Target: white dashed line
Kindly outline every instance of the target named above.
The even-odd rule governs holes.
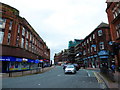
[[[88,77],[89,76],[90,78],[90,75],[87,70]]]
[[[60,76],[62,75],[58,75],[56,76]]]

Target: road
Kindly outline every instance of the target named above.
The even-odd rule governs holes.
[[[95,74],[95,72],[99,72],[97,71],[91,70],[81,69],[75,74],[64,74],[64,72],[61,66],[57,66],[51,70],[41,74],[36,74],[27,76],[17,77],[7,78],[3,78],[2,83],[2,87],[5,88],[103,88],[106,86],[98,82],[98,80]]]

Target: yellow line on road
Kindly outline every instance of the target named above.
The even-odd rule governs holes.
[[[101,79],[100,78],[95,71],[94,74],[98,81],[98,83],[103,83],[103,80]]]

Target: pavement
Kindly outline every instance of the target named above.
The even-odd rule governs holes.
[[[52,66],[50,67],[40,68],[38,69],[25,71],[21,72],[23,71],[19,72],[15,72],[9,73],[0,73],[0,78],[3,77],[1,78],[12,77],[18,77],[28,75],[30,75],[36,74],[40,73],[38,74],[43,73],[50,70],[56,66]]]
[[[96,72],[96,77],[98,77],[98,80],[99,82],[104,81],[104,82],[106,85],[110,90],[115,90],[113,89],[118,90],[120,90],[120,72],[116,71],[115,70],[114,77],[114,81],[112,81],[106,76],[99,72]],[[89,70],[99,70],[99,68],[86,68]]]

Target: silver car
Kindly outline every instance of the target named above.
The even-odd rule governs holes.
[[[76,73],[76,69],[74,65],[67,65],[64,71],[65,75],[67,73],[74,73],[75,74]]]

